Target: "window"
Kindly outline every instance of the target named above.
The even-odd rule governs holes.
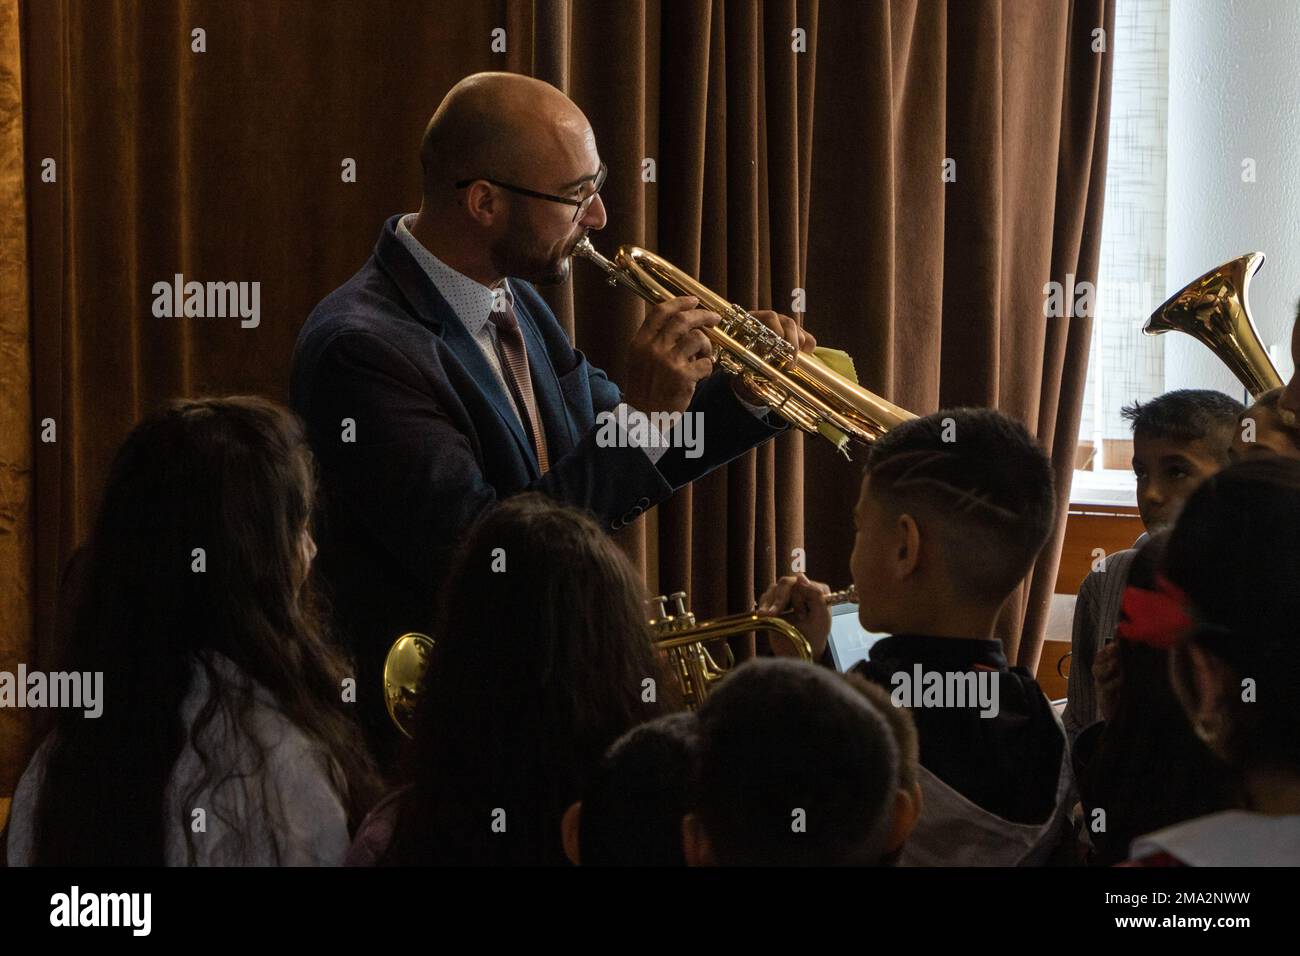
[[[1083,503],[1134,504],[1135,485],[1130,466],[1132,433],[1120,416],[1120,408],[1136,400],[1146,401],[1165,391],[1164,338],[1140,334],[1147,317],[1165,298],[1166,264],[1166,182],[1169,81],[1169,0],[1118,0],[1113,40],[1114,57],[1105,205],[1098,276],[1093,306],[1094,324],[1071,499]]]

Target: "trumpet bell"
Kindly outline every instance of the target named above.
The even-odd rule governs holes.
[[[386,707],[392,721],[407,738],[413,738],[415,714],[422,677],[425,673],[434,642],[428,635],[416,632],[409,632],[400,636],[391,646],[386,656],[383,671],[383,688]]]
[[[1248,297],[1249,282],[1265,261],[1265,254],[1257,251],[1245,254],[1214,268],[1182,288],[1151,314],[1143,330],[1146,335],[1157,335],[1174,330],[1190,335],[1209,347],[1228,367],[1254,398],[1283,384],[1274,364],[1262,344],[1250,313]]]

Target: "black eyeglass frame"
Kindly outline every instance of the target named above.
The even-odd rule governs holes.
[[[607,165],[602,162],[593,182],[594,187],[591,193],[580,199],[576,199],[540,192],[486,177],[477,177],[461,180],[454,183],[454,188],[459,189],[465,188],[477,181],[484,181],[496,186],[521,195],[577,207],[572,222],[576,223],[590,206],[604,184],[607,176]]]

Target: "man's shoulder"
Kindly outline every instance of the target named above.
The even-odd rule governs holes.
[[[357,273],[327,295],[314,307],[300,333],[300,339],[328,336],[341,331],[371,331],[390,323],[395,319],[412,319],[402,302],[396,287],[379,266],[373,255]]]
[[[293,363],[296,372],[315,365],[328,351],[342,347],[381,341],[389,348],[404,354],[408,357],[433,354],[428,341],[437,338],[436,333],[412,314],[394,285],[377,265],[373,257],[360,271],[320,301],[312,311],[301,329],[296,344]]]

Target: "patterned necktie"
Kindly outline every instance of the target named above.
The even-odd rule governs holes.
[[[521,416],[522,422],[530,433],[541,473],[546,473],[549,467],[548,453],[545,434],[538,412],[531,380],[526,349],[511,302],[506,298],[503,311],[492,310],[489,318],[497,328],[499,349],[503,360],[503,371],[518,408],[526,413],[526,417]]]

